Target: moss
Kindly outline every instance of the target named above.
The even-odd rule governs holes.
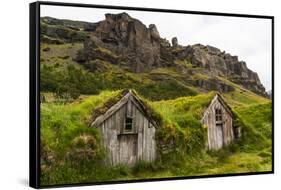
[[[208,79],[212,78],[207,75],[201,74],[202,73],[197,73],[195,74],[191,77],[195,80],[201,79],[202,80],[210,80]]]
[[[73,59],[74,58],[76,57],[77,53],[77,51],[83,47],[83,44],[81,43],[67,43],[56,45],[58,44],[51,44],[41,43],[40,47],[41,51],[40,53],[40,57],[45,59],[45,60],[53,58],[58,59],[58,58],[62,58],[68,56]],[[50,64],[53,62],[47,62]],[[44,51],[47,49],[48,49],[48,51]]]
[[[234,91],[226,93],[223,96],[232,107],[241,107],[249,105],[262,103],[266,103],[270,102],[270,100],[266,98],[260,96],[238,85],[224,78],[220,77],[218,77],[218,79],[229,85],[234,87],[235,89]]]
[[[190,68],[188,69],[192,68],[193,68],[193,67],[192,63],[188,60],[186,59],[182,59],[184,60],[175,60],[174,62],[176,65],[183,66],[186,68]]]
[[[91,116],[88,122],[87,123],[89,124],[94,121],[97,117],[105,113],[106,113],[106,111],[119,101],[125,94],[129,92],[128,90],[121,90],[113,96],[105,100],[95,108],[93,108]]]
[[[106,54],[116,59],[117,58],[119,57],[113,52],[108,49],[102,47],[98,47],[97,49]]]
[[[157,140],[168,144],[172,142],[172,151],[168,153],[163,153],[158,148],[158,160],[154,163],[145,163],[141,162],[132,168],[122,165],[114,167],[106,167],[101,164],[103,153],[95,148],[98,155],[93,159],[88,155],[87,146],[84,142],[90,140],[91,147],[96,147],[96,143],[100,141],[100,134],[93,128],[88,128],[87,122],[89,118],[93,114],[92,110],[98,109],[100,114],[104,108],[108,109],[113,103],[119,100],[126,91],[118,90],[120,91],[105,91],[98,95],[94,96],[84,96],[80,99],[70,104],[57,104],[47,100],[52,99],[50,94],[46,95],[47,102],[41,104],[41,137],[45,158],[42,167],[42,184],[57,184],[79,182],[92,182],[97,181],[139,179],[166,177],[190,176],[212,174],[219,174],[243,172],[271,171],[271,121],[272,117],[271,112],[271,103],[257,104],[248,106],[236,107],[234,111],[241,125],[243,125],[243,137],[234,143],[218,151],[205,151],[206,133],[206,128],[201,124],[200,119],[204,110],[209,104],[216,92],[212,92],[195,96],[183,97],[172,100],[165,100],[154,102],[147,100],[135,91],[132,92],[143,101],[150,110],[149,114],[157,120],[161,121],[161,126],[156,130]],[[86,151],[86,154],[75,154],[75,156],[71,156],[73,146],[77,150]],[[81,159],[84,155],[86,159]]]
[[[178,72],[175,68],[157,68],[152,70],[148,73],[151,75],[164,75],[176,78],[179,77],[181,77],[181,74],[179,73]]]
[[[164,120],[163,128],[157,132],[158,140],[165,144],[174,144],[174,151],[182,151],[188,154],[199,154],[205,148],[206,136],[206,129],[202,125],[200,121],[204,110],[209,104],[216,92],[211,92],[211,93],[194,96],[184,97],[178,98],[174,100],[162,101],[152,103],[152,107],[160,113]]]
[[[272,132],[272,104],[270,103],[265,103],[261,104],[258,104],[236,108],[235,110],[243,124],[242,131],[242,135],[241,143],[243,143],[244,144],[243,149],[246,151],[255,151],[258,149],[262,149],[267,148],[271,146]]]
[[[183,96],[196,95],[197,93],[197,89],[182,82],[177,77],[179,76],[172,76],[168,74],[142,73],[138,74],[124,71],[119,67],[100,60],[88,64],[88,67],[95,71],[90,72],[85,70],[85,66],[80,65],[75,63],[70,57],[60,56],[61,58],[55,55],[56,49],[59,53],[60,50],[54,46],[50,46],[51,50],[48,52],[44,52],[44,63],[41,61],[41,91],[46,92],[55,92],[60,83],[65,84],[70,83],[75,85],[71,87],[81,94],[96,94],[106,89],[117,90],[126,88],[135,89],[141,95],[150,100],[159,100],[172,99]],[[76,49],[81,45],[77,44],[73,46],[66,44],[64,49],[71,47],[71,51]],[[73,69],[68,69],[71,64]],[[64,55],[61,51],[60,55]],[[103,72],[98,71],[103,69]],[[77,81],[72,79],[77,78]],[[168,72],[173,72],[169,70]]]
[[[138,91],[149,99],[152,100],[159,100],[172,99],[183,96],[195,95],[198,93],[191,88],[174,79],[165,79],[163,80],[154,80],[149,84],[138,87]]]
[[[210,80],[209,76],[204,73],[205,68],[195,67],[188,59],[176,60],[173,66],[168,68],[158,68],[146,73],[134,73],[122,68],[117,55],[105,47],[98,47],[94,50],[105,57],[98,58],[86,65],[76,62],[77,51],[83,48],[82,42],[89,33],[60,26],[52,26],[41,22],[41,70],[40,75],[41,93],[45,96],[45,101],[41,103],[41,181],[43,185],[106,181],[171,177],[247,172],[270,171],[272,162],[271,158],[272,154],[272,102],[222,77],[216,79],[235,88],[234,91],[223,94],[223,97],[231,107],[235,116],[233,125],[242,127],[242,137],[223,149],[216,151],[206,151],[205,146],[207,135],[207,128],[200,123],[203,114],[216,92],[207,93],[201,89],[191,85],[196,80]],[[141,162],[132,168],[122,165],[111,167],[102,165],[105,154],[101,146],[101,135],[97,129],[88,127],[91,122],[98,116],[105,113],[109,108],[122,98],[127,91],[122,89],[135,89],[134,93],[146,107],[147,115],[155,120],[159,126],[156,130],[157,150],[158,156],[156,162],[150,163]],[[62,87],[78,93],[80,97],[71,102],[60,103],[54,95]],[[173,53],[184,51],[182,47],[172,48]],[[179,72],[179,68],[184,68],[191,74],[183,74]],[[202,90],[202,94],[197,94]]]
[[[60,39],[51,37],[45,35],[41,35],[40,41],[41,43],[52,44],[64,44],[64,41]]]
[[[41,35],[42,34],[52,38],[56,38],[62,40],[63,40],[66,42],[83,42],[86,37],[87,37],[87,33],[83,31],[79,31],[64,27],[65,26],[55,25],[48,25],[42,22],[40,22]]]

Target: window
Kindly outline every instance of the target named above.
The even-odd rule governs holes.
[[[132,132],[133,126],[133,118],[131,117],[126,117],[125,122],[125,132]]]
[[[222,110],[220,109],[215,109],[215,115],[216,123],[222,122]]]
[[[216,126],[219,127],[223,127],[223,124],[221,123],[216,123]]]

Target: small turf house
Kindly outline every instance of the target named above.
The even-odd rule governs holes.
[[[207,126],[208,143],[207,141],[208,150],[209,149],[219,149],[226,145],[230,144],[234,139],[239,137],[240,135],[240,128],[234,128],[233,123],[234,119],[234,115],[231,109],[223,99],[220,94],[217,93],[213,98],[210,103],[208,107],[205,110],[203,116],[201,120],[202,123]]]
[[[96,110],[96,116],[92,120],[91,127],[95,127],[99,129],[102,135],[102,143],[107,152],[106,163],[113,166],[119,164],[134,165],[139,159],[150,163],[156,159],[156,151],[155,132],[157,124],[150,113],[150,108],[131,90],[122,92],[118,97],[105,103],[106,106]]]

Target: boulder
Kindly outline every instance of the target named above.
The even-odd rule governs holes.
[[[150,32],[151,36],[151,38],[155,40],[159,40],[160,39],[160,35],[155,24],[150,24],[149,27]]]
[[[105,14],[105,20],[100,22],[96,28],[95,32],[95,36],[108,46],[112,51],[121,56],[126,63],[126,68],[130,68],[130,70],[137,73],[146,71],[159,66],[161,61],[160,58],[160,38],[158,30],[154,24],[149,25],[148,29],[143,23],[136,19],[132,18],[126,13],[122,13],[118,14]]]
[[[234,87],[231,86],[217,79],[213,78],[212,79],[206,80],[201,79],[197,80],[195,80],[195,85],[208,91],[219,91],[217,92],[225,93],[230,92],[235,90]]]
[[[119,61],[119,57],[109,50],[104,48],[97,45],[95,39],[91,38],[92,37],[87,36],[84,41],[83,45],[83,49],[79,50],[75,59],[74,60],[85,65],[87,69],[89,69],[92,71],[102,69],[100,70],[104,70],[104,66],[103,66],[100,64],[92,64],[94,63],[98,63],[92,60],[102,60],[108,62],[112,64],[117,64]],[[97,62],[100,63],[100,61]],[[102,68],[99,67],[102,66]]]
[[[177,37],[173,37],[172,40],[172,45],[173,47],[177,47],[178,45],[178,41]]]

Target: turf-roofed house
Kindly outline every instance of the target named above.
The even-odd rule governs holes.
[[[219,93],[216,93],[211,102],[205,111],[201,120],[202,123],[207,126],[208,130],[208,148],[211,149],[219,149],[226,145],[230,144],[234,139],[239,137],[241,132],[241,128],[239,127],[235,127],[233,126],[234,114],[231,109],[221,96]]]
[[[102,133],[102,143],[107,153],[106,159],[106,163],[113,166],[115,165],[122,164],[134,165],[138,161],[152,162],[156,160],[157,154],[157,147],[156,130],[161,130],[159,119],[155,116],[158,114],[153,114],[154,110],[132,90],[123,90],[116,98],[110,99],[101,106],[99,106],[94,110],[92,118],[91,127],[97,128]],[[234,139],[239,137],[240,133],[240,128],[234,128],[233,123],[234,115],[231,109],[224,100],[219,93],[213,93],[213,95],[209,101],[208,105],[203,109],[201,123],[207,127],[207,140],[206,144],[208,149],[219,149],[231,143]]]
[[[119,97],[108,101],[102,106],[95,110],[91,127],[97,127],[101,132],[103,140],[103,145],[107,152],[106,163],[111,165],[126,164],[131,165],[135,164],[139,159],[148,162],[153,162],[156,158],[156,149],[155,132],[158,125],[152,114],[149,106],[144,102],[131,90],[124,90]]]

